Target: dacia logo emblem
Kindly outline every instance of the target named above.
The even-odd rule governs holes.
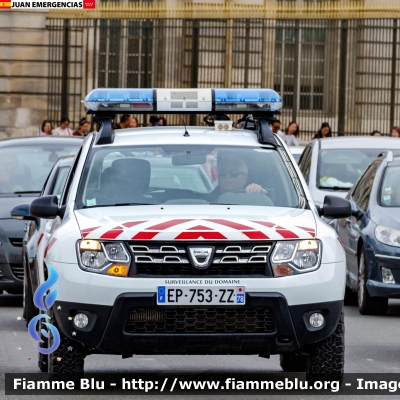
[[[193,266],[197,269],[206,269],[211,264],[212,260],[212,256],[214,251],[214,247],[188,247],[188,250],[189,256]]]

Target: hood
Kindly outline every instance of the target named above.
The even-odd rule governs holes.
[[[104,207],[76,210],[75,213],[83,238],[94,239],[143,240],[235,240],[239,241],[248,240],[260,240],[305,239],[315,237],[316,233],[316,223],[313,213],[309,210],[294,209],[274,207],[212,206],[161,206],[138,206]]]
[[[0,219],[10,219],[12,218],[10,213],[13,208],[17,205],[25,203],[31,203],[37,196],[32,198],[32,194],[28,196],[22,196],[4,197],[0,197]]]
[[[370,212],[370,217],[373,222],[377,225],[383,225],[395,229],[400,230],[400,207],[386,207],[374,206]]]

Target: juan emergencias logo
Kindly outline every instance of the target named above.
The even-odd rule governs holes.
[[[96,0],[88,0],[66,1],[19,1],[14,0],[10,1],[0,1],[0,9],[57,9],[96,9]]]
[[[51,289],[56,283],[58,281],[59,275],[55,269],[49,265],[47,266],[48,272],[48,279],[40,285],[35,292],[33,299],[35,305],[38,309],[43,311],[44,313],[38,315],[31,320],[28,325],[28,331],[31,338],[37,342],[43,343],[43,341],[38,334],[37,327],[37,323],[42,319],[51,319],[47,313],[49,309],[54,303],[58,294],[58,288],[57,286]],[[53,339],[53,343],[51,347],[47,348],[42,348],[38,346],[34,346],[41,354],[50,354],[58,348],[60,343],[60,335],[56,327],[50,323],[46,322],[42,322],[51,332]],[[41,329],[40,332],[45,338],[49,339],[49,333],[46,329]]]

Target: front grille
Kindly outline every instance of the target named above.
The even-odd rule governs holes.
[[[136,275],[157,276],[169,276],[174,275],[179,276],[208,275],[221,276],[219,275],[231,276],[250,275],[271,276],[271,272],[268,264],[268,256],[273,246],[273,242],[263,242],[244,244],[224,243],[209,243],[205,242],[190,244],[182,244],[174,242],[173,244],[151,244],[147,243],[140,243],[130,244],[130,248],[133,253],[136,270]],[[186,247],[191,245],[196,246],[213,246],[215,249],[212,262],[209,267],[203,270],[195,269],[192,264]]]
[[[24,279],[24,274],[23,265],[21,264],[16,264],[10,263],[10,265],[13,275],[19,279]]]
[[[128,333],[137,334],[155,333],[160,334],[178,333],[193,334],[224,333],[274,333],[276,330],[275,321],[269,309],[258,307],[245,307],[225,308],[216,307],[212,308],[147,308],[133,309],[130,314],[126,322],[124,330]]]
[[[10,243],[14,246],[17,247],[23,247],[23,238],[9,238]]]

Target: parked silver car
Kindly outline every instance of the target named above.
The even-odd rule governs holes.
[[[338,137],[312,140],[306,147],[299,161],[299,166],[307,183],[314,201],[317,205],[322,206],[325,196],[334,194],[344,198],[349,190],[358,179],[370,163],[381,153],[386,150],[392,150],[394,154],[400,154],[400,138],[378,137],[370,137],[358,136],[356,137]]]
[[[41,136],[37,137],[8,139],[0,141],[0,294],[5,290],[10,294],[22,293],[24,274],[22,255],[23,239],[27,221],[12,219],[10,213],[13,207],[21,203],[29,203],[39,195],[52,167],[61,156],[76,154],[82,143],[82,138],[76,137]]]

